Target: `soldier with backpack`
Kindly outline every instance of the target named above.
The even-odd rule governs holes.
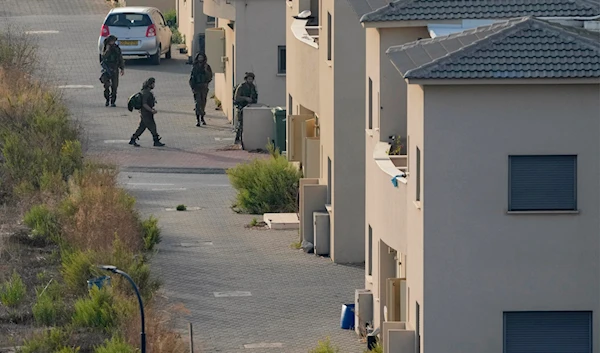
[[[189,84],[192,90],[195,102],[195,109],[197,122],[196,126],[207,125],[204,119],[208,93],[209,89],[208,86],[214,76],[211,68],[207,61],[206,56],[202,53],[198,53],[194,59],[193,66],[189,80]]]
[[[155,79],[151,77],[144,82],[141,92],[135,94],[131,96],[128,105],[129,110],[138,109],[140,110],[140,121],[139,126],[132,136],[129,143],[135,147],[141,146],[136,142],[142,133],[147,129],[151,132],[154,142],[154,146],[159,147],[165,146],[165,144],[159,141],[161,139],[157,132],[154,116],[157,112],[154,108],[156,102],[154,94],[152,92],[155,86]]]
[[[234,104],[238,110],[237,115],[237,123],[236,132],[235,143],[241,143],[242,138],[243,126],[243,110],[247,105],[252,104],[256,104],[258,95],[256,87],[254,83],[255,78],[255,74],[251,72],[245,72],[244,82],[238,86],[235,90],[234,97]]]

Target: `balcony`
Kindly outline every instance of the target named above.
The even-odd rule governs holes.
[[[293,34],[295,38],[304,43],[318,50],[318,43],[320,27],[318,26],[308,26],[309,19],[295,17],[292,23],[291,28]]]
[[[367,158],[366,164],[367,190],[367,204],[368,220],[373,228],[377,228],[382,240],[392,248],[400,250],[406,249],[407,178],[405,173],[407,169],[407,156],[403,155],[395,156],[388,156],[389,144],[367,137],[366,143],[367,153],[372,153],[371,158]]]
[[[230,0],[213,0],[209,1],[203,1],[203,10],[204,14],[210,17],[226,19],[231,21],[235,21],[236,12],[235,9],[235,2]]]

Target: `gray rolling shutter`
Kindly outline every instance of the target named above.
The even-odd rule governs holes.
[[[506,312],[504,316],[504,353],[592,353],[592,312]]]
[[[509,156],[509,210],[514,211],[576,210],[576,183],[577,173],[576,156],[570,155],[556,155],[552,156]]]

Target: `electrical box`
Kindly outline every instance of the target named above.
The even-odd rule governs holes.
[[[329,212],[313,212],[314,236],[314,251],[315,255],[329,255],[330,251],[330,227]]]

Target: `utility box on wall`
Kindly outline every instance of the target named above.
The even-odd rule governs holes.
[[[225,49],[226,47],[225,30],[222,28],[207,28],[205,34],[205,45],[207,60],[213,71],[213,73],[224,73],[225,71],[226,53]]]
[[[315,255],[320,255],[322,256],[330,254],[330,220],[328,212],[313,212],[314,238],[314,251]]]

